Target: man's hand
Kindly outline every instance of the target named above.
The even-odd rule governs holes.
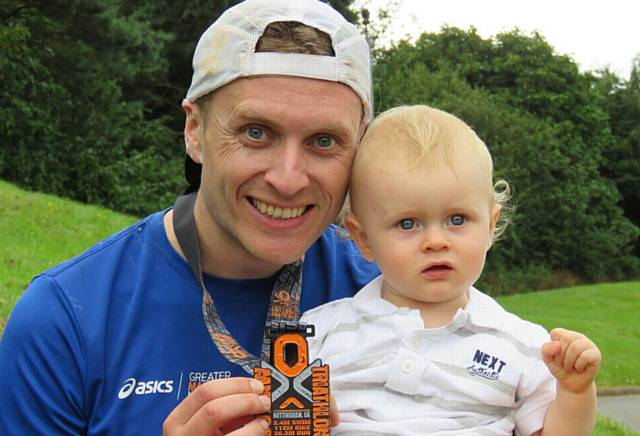
[[[243,436],[266,435],[267,422],[255,416],[267,411],[271,405],[268,397],[259,395],[263,392],[264,387],[259,381],[248,378],[230,378],[221,380],[210,381],[200,386],[189,395],[172,411],[163,424],[163,435],[167,436],[208,435],[218,436],[228,434],[235,436]]]
[[[560,328],[550,331],[551,341],[542,345],[542,356],[543,360],[558,383],[558,387],[578,395],[592,386],[601,361],[601,353],[595,344],[584,335],[580,333]]]

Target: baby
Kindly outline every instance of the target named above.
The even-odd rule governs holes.
[[[595,377],[601,358],[598,348],[581,333],[555,328],[550,335],[542,328],[507,312],[491,298],[473,287],[482,272],[487,252],[508,223],[500,214],[510,194],[506,181],[493,182],[493,161],[487,148],[469,126],[455,116],[423,105],[394,108],[380,115],[368,129],[354,160],[350,198],[352,215],[345,217],[345,225],[364,257],[377,263],[383,274],[364,287],[353,298],[336,301],[306,312],[301,321],[316,324],[316,336],[310,339],[310,357],[320,357],[331,366],[332,390],[337,399],[341,422],[333,434],[446,435],[539,435],[590,435],[595,425],[596,409]]]

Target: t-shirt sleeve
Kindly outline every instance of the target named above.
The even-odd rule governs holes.
[[[85,415],[83,408],[83,374],[85,370],[84,348],[71,304],[51,277],[39,276],[32,283],[17,303],[9,319],[0,342],[0,428],[11,429],[12,434],[80,434],[86,432]]]
[[[520,402],[520,406],[516,412],[515,417],[516,428],[515,431],[516,436],[529,435],[539,430],[543,427],[544,418],[549,407],[555,397],[556,389],[556,384],[555,380],[541,358],[531,359],[532,367],[526,372],[527,376],[517,394]],[[541,347],[543,343],[549,340],[549,335],[543,328],[538,326],[537,338],[535,339],[536,346]]]
[[[353,284],[353,291],[351,296],[380,274],[379,268],[376,264],[365,259],[358,250],[354,242],[350,240],[343,240],[342,244],[346,253],[347,267],[349,270],[349,274],[352,278]],[[346,232],[346,230],[341,231]]]

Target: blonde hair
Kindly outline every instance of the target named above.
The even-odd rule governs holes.
[[[427,168],[431,165],[444,162],[456,173],[455,163],[456,158],[461,156],[476,163],[481,171],[486,184],[488,199],[501,207],[501,211],[494,233],[494,240],[498,239],[504,232],[510,221],[512,209],[509,203],[511,192],[509,184],[503,180],[493,181],[493,162],[489,151],[485,144],[468,125],[458,118],[446,112],[424,105],[397,107],[386,111],[378,116],[369,127],[357,150],[351,175],[351,189],[349,201],[352,210],[357,213],[357,192],[366,185],[366,177],[373,168],[389,170],[389,162],[393,162],[395,169],[399,163],[401,172],[417,168]]]

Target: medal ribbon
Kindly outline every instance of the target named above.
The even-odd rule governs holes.
[[[197,192],[192,192],[181,196],[176,200],[173,213],[173,224],[176,237],[193,272],[195,277],[202,289],[202,311],[205,324],[212,340],[220,352],[227,360],[240,366],[249,374],[253,375],[253,368],[260,367],[262,360],[269,362],[270,347],[265,328],[261,350],[260,359],[250,353],[235,340],[224,325],[215,307],[213,299],[205,286],[201,268],[199,247],[194,216],[194,209]],[[283,267],[280,272],[273,287],[266,322],[266,326],[275,321],[286,320],[298,321],[300,313],[299,305],[302,285],[302,261],[298,260]]]

